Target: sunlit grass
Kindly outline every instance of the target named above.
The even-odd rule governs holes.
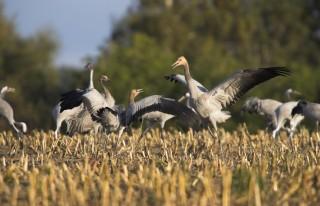
[[[51,133],[39,132],[34,132],[28,135],[21,141],[16,140],[11,133],[0,133],[0,199],[1,205],[159,205],[316,205],[320,200],[319,137],[314,133],[310,134],[305,130],[301,130],[290,143],[284,133],[278,140],[273,140],[266,132],[260,131],[256,134],[249,134],[245,128],[240,128],[231,133],[220,130],[220,139],[213,138],[205,131],[197,133],[181,133],[177,131],[167,134],[165,139],[161,139],[158,130],[154,130],[138,143],[139,131],[134,131],[132,137],[125,135],[119,139],[114,135],[96,137],[88,135],[79,135],[72,138],[65,136],[55,139]]]

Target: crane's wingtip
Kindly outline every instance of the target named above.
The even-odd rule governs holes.
[[[266,67],[261,69],[266,70],[267,70],[267,71],[272,73],[276,75],[283,76],[290,76],[292,72],[286,67],[284,66],[273,66],[271,67]]]
[[[285,67],[275,67],[275,71],[278,75],[285,76],[290,76],[292,72],[287,68]]]

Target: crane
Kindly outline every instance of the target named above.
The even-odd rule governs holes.
[[[4,98],[6,93],[15,92],[15,89],[7,86],[5,86],[1,89],[0,96],[0,116],[2,116],[7,120],[9,124],[14,130],[17,136],[17,137],[21,137],[23,133],[26,133],[27,131],[27,127],[26,123],[22,122],[19,122],[15,121],[14,116],[14,112],[12,107]]]
[[[258,114],[263,116],[266,118],[267,122],[267,127],[272,130],[275,129],[276,125],[276,118],[275,111],[281,104],[282,106],[282,102],[276,100],[270,99],[261,99],[257,97],[251,97],[246,100],[241,110],[241,112],[245,112]]]
[[[204,92],[192,81],[192,77],[189,69],[189,65],[185,57],[181,56],[172,66],[173,70],[181,65],[184,70],[184,75],[188,90],[190,94],[191,105],[203,119],[209,120],[215,131],[215,137],[217,132],[217,123],[224,122],[232,116],[226,112],[226,111],[221,110],[234,103],[244,94],[249,90],[259,84],[263,82],[273,78],[277,76],[286,76],[290,74],[290,71],[283,67],[273,67],[253,69],[247,69],[236,72],[223,82],[211,90]],[[208,127],[208,128],[210,132],[210,128]]]
[[[62,94],[60,99],[57,105],[53,108],[52,113],[54,119],[56,123],[56,128],[54,132],[56,138],[57,138],[62,124],[65,121],[67,124],[67,130],[69,130],[69,127],[71,122],[69,120],[76,118],[79,113],[85,109],[83,104],[82,101],[82,95],[88,91],[94,89],[93,79],[94,71],[93,64],[89,63],[84,67],[89,70],[90,70],[90,79],[88,87],[85,89],[76,89],[63,94]]]
[[[140,89],[132,89],[129,96],[129,103],[127,108],[125,110],[123,107],[116,105],[112,108],[106,107],[99,109],[97,113],[93,117],[93,119],[101,123],[105,128],[112,127],[113,131],[118,131],[119,138],[120,137],[124,129],[129,126],[132,122],[137,120],[146,114],[157,111],[160,112],[176,116],[183,118],[187,118],[190,116],[194,115],[194,112],[185,105],[179,102],[174,99],[164,97],[160,95],[154,95],[146,97],[136,102],[134,101],[135,97],[139,95],[144,90]]]
[[[70,136],[72,136],[76,133],[87,133],[91,131],[93,129],[95,134],[97,134],[102,128],[101,124],[100,124],[95,121],[93,121],[90,113],[85,107],[82,111],[77,114],[77,116],[69,120],[68,119],[69,127],[67,131]],[[115,101],[109,90],[105,87],[105,83],[106,83],[110,80],[107,75],[102,75],[100,78],[100,83],[103,89],[103,93],[101,94],[104,98],[106,101],[108,105],[113,106],[115,103]]]

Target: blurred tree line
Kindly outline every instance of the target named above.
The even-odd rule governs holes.
[[[129,90],[133,88],[144,88],[145,95],[160,94],[177,98],[181,96],[185,90],[182,86],[173,84],[165,80],[162,76],[173,73],[182,73],[181,69],[171,71],[170,66],[179,56],[185,55],[189,61],[192,75],[210,89],[219,82],[238,69],[279,65],[287,67],[294,72],[290,78],[278,78],[266,83],[251,91],[246,97],[255,95],[264,98],[274,98],[279,100],[286,101],[283,94],[284,90],[291,87],[302,92],[306,98],[312,101],[319,101],[320,95],[319,75],[320,57],[320,2],[316,0],[288,0],[284,1],[268,0],[153,0],[135,0],[125,16],[114,24],[114,28],[112,34],[100,48],[100,54],[92,58],[96,65],[95,79],[97,88],[100,88],[97,80],[102,73],[108,75],[111,80],[109,86],[118,103],[126,103]],[[8,99],[16,107],[16,119],[23,120],[29,123],[32,128],[52,128],[51,112],[52,106],[56,103],[60,93],[78,87],[82,88],[86,86],[89,76],[87,72],[66,68],[57,69],[53,64],[53,59],[58,47],[57,41],[50,31],[44,31],[28,38],[21,37],[15,29],[14,22],[4,17],[3,8],[0,12],[0,86],[7,84],[17,88],[16,94],[8,95]],[[238,112],[242,101],[231,108],[234,118],[227,123],[226,127],[234,127],[236,123],[247,120],[250,116],[240,117]],[[253,128],[262,125],[259,117],[257,121],[250,121]]]

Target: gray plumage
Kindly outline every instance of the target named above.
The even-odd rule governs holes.
[[[294,131],[295,133],[296,128],[304,118],[302,115],[299,115],[291,116],[292,109],[297,105],[297,102],[296,101],[292,101],[290,102],[286,102],[281,105],[277,108],[275,112],[276,114],[276,128],[274,129],[272,134],[273,138],[275,138],[280,130],[281,128],[285,128],[285,124],[288,122],[289,124],[287,130],[289,132],[289,136],[290,138],[293,137]]]
[[[320,119],[320,104],[306,101],[304,100],[300,100],[293,109],[291,115],[294,117],[298,115],[302,115],[310,120],[315,122],[318,131],[318,126]]]
[[[93,65],[89,63],[84,67],[90,70],[90,76],[89,85],[85,90],[79,89],[73,90],[64,94],[62,94],[61,98],[57,105],[53,108],[52,113],[52,115],[56,123],[56,128],[54,132],[55,137],[57,138],[60,131],[61,126],[63,122],[66,122],[67,126],[67,132],[70,128],[71,124],[74,121],[71,119],[76,119],[80,112],[84,110],[85,109],[84,105],[82,101],[82,96],[89,90],[94,89],[93,78],[94,71],[93,66]]]
[[[252,97],[248,99],[247,99],[242,108],[242,110],[243,112],[254,113],[265,117],[267,122],[267,127],[273,130],[276,126],[276,116],[275,111],[281,104],[282,106],[282,102],[276,100],[270,99],[261,99],[256,97]]]
[[[68,126],[67,131],[68,135],[72,136],[76,133],[80,133],[81,134],[91,132],[89,131],[94,130],[94,134],[97,134],[100,130],[101,132],[102,128],[101,124],[93,120],[91,114],[88,109],[84,104],[84,107],[76,116],[71,119],[67,121]],[[115,101],[109,90],[105,87],[104,82],[108,82],[110,80],[109,79],[106,75],[102,75],[100,79],[100,83],[103,89],[103,93],[101,95],[109,106],[113,106],[115,102]],[[89,89],[88,92],[90,92]]]
[[[14,130],[17,136],[20,137],[22,134],[27,132],[27,127],[26,123],[22,122],[16,122],[14,118],[14,113],[13,109],[9,103],[4,99],[6,93],[10,92],[14,92],[15,90],[12,88],[6,86],[2,88],[0,94],[0,116],[2,116],[7,120],[9,124]]]
[[[180,118],[189,118],[189,116],[195,115],[193,111],[183,104],[173,99],[168,98],[158,95],[153,95],[142,99],[134,103],[134,99],[140,92],[136,90],[132,90],[130,97],[130,102],[126,110],[123,109],[121,110],[106,107],[97,113],[97,120],[101,122],[105,126],[111,125],[109,124],[111,123],[105,120],[113,120],[113,126],[118,126],[117,130],[119,131],[119,135],[120,137],[124,128],[129,126],[132,122],[137,120],[143,117],[143,115],[149,114],[155,112],[159,112],[179,117]]]
[[[183,66],[184,70],[184,74],[188,89],[191,96],[191,105],[203,119],[208,119],[216,131],[217,129],[217,123],[226,121],[230,116],[227,112],[222,110],[235,102],[250,89],[261,83],[277,76],[286,76],[290,74],[289,70],[282,67],[275,67],[255,69],[248,69],[239,71],[232,75],[226,80],[211,90],[204,92],[199,89],[197,85],[193,81],[189,69],[189,65],[187,61],[184,57],[181,57],[172,65],[174,69],[179,66]]]

